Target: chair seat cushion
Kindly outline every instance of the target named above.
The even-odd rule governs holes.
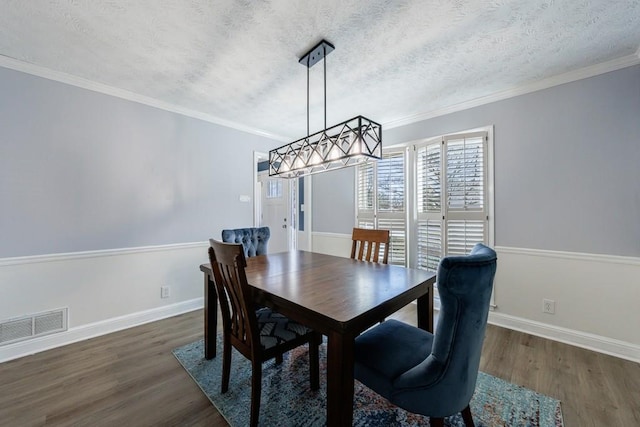
[[[303,325],[291,320],[285,316],[268,308],[260,308],[256,313],[260,335],[261,346],[265,350],[290,341],[312,332],[312,330]]]
[[[430,355],[432,349],[433,337],[431,333],[396,320],[391,319],[383,322],[356,338],[355,343],[355,378],[384,397],[390,400],[393,390],[393,383],[396,378],[423,361]]]

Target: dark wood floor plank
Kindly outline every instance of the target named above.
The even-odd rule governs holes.
[[[0,364],[0,426],[227,426],[226,422],[172,355],[171,350],[203,337],[203,314],[200,310]],[[640,426],[640,364],[635,363],[522,333],[488,325],[480,370],[561,400],[566,426]],[[392,317],[412,324],[416,323],[415,305],[398,312]]]

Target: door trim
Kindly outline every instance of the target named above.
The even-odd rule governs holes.
[[[297,243],[301,241],[299,233],[303,233],[303,237],[302,241],[307,243],[297,248],[289,248],[292,249],[299,249],[307,251],[312,251],[312,202],[312,176],[307,174],[304,186],[305,201],[304,205],[305,217],[305,228],[303,232],[299,231],[298,221],[299,221],[298,213],[299,205],[290,211],[296,216],[293,221],[296,225],[295,233],[297,233],[293,240]],[[260,226],[261,207],[261,188],[259,183],[257,166],[260,161],[268,160],[268,154],[264,152],[253,151],[253,195],[254,227]],[[295,200],[299,201],[299,197],[296,195]],[[296,185],[297,192],[299,190]]]
[[[258,163],[264,160],[268,160],[268,154],[263,152],[255,151],[253,153],[253,195],[254,227],[260,227],[261,203],[261,187],[258,178]]]

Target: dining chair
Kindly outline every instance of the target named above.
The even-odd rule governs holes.
[[[252,293],[245,274],[246,260],[242,244],[220,242],[210,239],[209,257],[214,275],[214,280],[218,295],[223,326],[223,362],[221,392],[226,393],[229,387],[232,347],[252,362],[250,425],[255,427],[258,423],[261,393],[262,363],[292,349],[305,344],[309,345],[310,386],[313,391],[319,389],[319,346],[322,341],[322,335],[309,328],[291,320],[281,314],[266,307],[258,308],[252,298]]]
[[[440,299],[440,309],[435,335],[397,320],[388,320],[360,335],[355,341],[355,359],[354,372],[355,378],[394,404],[408,411],[430,417],[430,426],[437,427],[444,426],[444,418],[460,412],[467,427],[474,426],[469,404],[475,389],[488,315],[490,299],[498,259],[494,250],[478,242],[468,256],[448,256],[441,259],[437,273],[437,283]]]
[[[243,247],[245,257],[252,257],[267,254],[268,243],[270,238],[270,229],[267,225],[263,227],[251,227],[235,229],[223,229],[221,233],[222,241],[230,243],[241,243]],[[276,355],[276,364],[281,364],[283,361],[282,354]]]
[[[244,251],[245,257],[249,257],[267,254],[268,244],[270,237],[270,228],[266,226],[262,227],[253,227],[234,229],[223,229],[221,234],[222,242],[238,243],[242,243]]]
[[[361,260],[377,263],[381,262],[387,265],[388,259],[389,248],[390,242],[390,234],[389,230],[380,230],[357,228],[353,228],[352,235],[352,241],[351,258]],[[380,259],[381,245],[383,254],[382,261]]]

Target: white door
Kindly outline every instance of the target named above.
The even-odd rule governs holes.
[[[258,178],[261,184],[261,205],[262,213],[260,226],[269,226],[271,235],[268,246],[268,253],[274,253],[288,251],[290,247],[290,242],[292,233],[291,218],[290,184],[289,180],[280,178],[269,177],[267,172],[261,172]]]

